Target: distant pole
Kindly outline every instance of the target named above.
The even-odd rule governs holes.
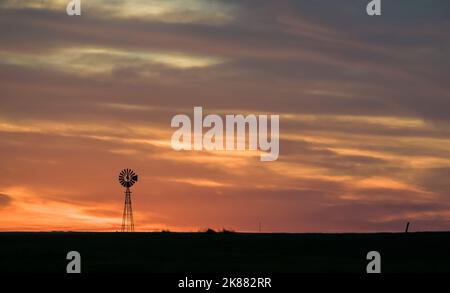
[[[408,233],[409,228],[410,224],[410,222],[407,222],[406,229],[405,228],[405,233]]]

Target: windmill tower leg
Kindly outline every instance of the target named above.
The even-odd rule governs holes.
[[[131,200],[131,193],[130,191],[129,198],[129,226],[130,232],[134,232],[134,223],[132,207]]]
[[[121,232],[134,232],[134,225],[132,209],[131,198],[131,192],[129,188],[127,188],[125,192],[125,203],[124,207],[122,223]]]

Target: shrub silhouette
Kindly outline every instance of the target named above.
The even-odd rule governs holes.
[[[237,233],[233,230],[228,230],[224,228],[223,228],[220,233],[225,234]]]
[[[228,230],[224,228],[221,229],[223,230],[217,231],[213,230],[215,229],[209,228],[207,229],[202,233],[209,234],[219,234],[217,233],[224,234],[229,234],[234,233],[236,232],[232,230]]]
[[[209,228],[203,233],[208,234],[216,234],[218,233],[214,230],[210,228]]]

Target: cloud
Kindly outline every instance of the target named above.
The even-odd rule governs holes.
[[[369,38],[374,29],[367,19],[358,16],[354,21],[362,22],[358,30],[339,14],[322,24],[315,18],[307,16],[306,11],[318,16],[329,15],[330,11],[346,11],[357,4],[348,1],[342,4],[317,5],[304,0],[300,5],[290,0],[278,5],[268,2],[253,8],[249,3],[232,3],[240,7],[238,19],[227,25],[217,27],[206,24],[169,24],[151,20],[140,22],[102,17],[98,14],[92,14],[83,22],[72,22],[52,9],[47,16],[42,12],[23,10],[8,11],[3,20],[4,50],[11,46],[14,53],[27,47],[30,36],[35,37],[33,55],[36,60],[55,60],[54,52],[63,52],[88,45],[81,58],[71,66],[60,66],[59,70],[64,70],[77,74],[100,72],[115,72],[115,79],[131,78],[141,80],[140,86],[145,87],[147,91],[155,91],[156,84],[179,87],[181,92],[186,89],[186,80],[194,87],[199,87],[206,82],[213,88],[234,88],[237,95],[224,102],[216,91],[201,90],[197,96],[208,95],[208,100],[229,106],[247,97],[240,96],[244,92],[252,93],[243,106],[267,109],[271,99],[277,97],[276,111],[294,110],[309,113],[330,113],[349,114],[418,116],[434,120],[446,120],[447,115],[443,110],[447,105],[449,89],[445,82],[448,78],[445,68],[449,61],[439,49],[448,44],[444,36],[435,36],[424,50],[420,41],[412,47],[410,43],[389,47],[390,41]],[[169,70],[148,64],[148,57],[152,55],[161,63],[182,69],[200,67],[204,70]],[[23,29],[12,34],[6,28],[14,23],[21,13],[26,14],[21,16]],[[85,51],[94,49],[100,50],[101,54],[95,54],[97,66],[88,66],[93,57]],[[404,26],[391,29],[403,37],[406,30]],[[436,18],[434,26],[439,26],[442,20]],[[259,92],[248,86],[258,84]],[[268,80],[277,82],[278,86],[274,88]],[[120,52],[120,56],[111,56],[110,52]],[[204,68],[203,64],[214,64],[211,68]],[[135,58],[145,52],[146,58]],[[421,5],[415,3],[416,13]],[[166,102],[175,102],[173,97]],[[428,34],[436,31],[430,28]],[[73,54],[61,54],[67,57]],[[402,38],[411,40],[410,36]]]
[[[8,196],[10,195],[0,193],[0,208],[6,207],[6,206],[10,205],[10,204],[12,200],[11,196]]]
[[[146,0],[135,0],[131,1],[119,0],[112,1],[102,0],[91,3],[87,3],[82,5],[84,11],[89,10],[89,13],[96,14],[101,17],[138,20],[154,20],[171,23],[205,23],[218,25],[230,22],[233,18],[233,11],[234,7],[228,3],[224,2],[208,0],[185,0],[181,1],[177,0],[168,1],[160,0],[152,0],[151,5]],[[64,11],[68,2],[64,0],[46,0],[45,2],[38,0],[23,1],[11,0],[6,0],[0,3],[0,8],[7,9],[31,9],[39,11],[46,10],[55,11]]]
[[[8,1],[0,3],[0,150],[1,168],[0,187],[6,194],[0,197],[13,220],[0,223],[0,227],[17,227],[37,229],[84,228],[114,230],[122,208],[122,190],[116,179],[118,171],[128,166],[138,171],[141,180],[134,187],[138,226],[150,230],[165,227],[182,230],[194,230],[208,226],[254,231],[260,220],[269,231],[397,231],[408,218],[424,229],[438,229],[448,225],[448,169],[450,165],[449,94],[450,41],[441,28],[449,26],[449,1],[437,0],[430,5],[421,1],[391,1],[382,7],[388,12],[379,20],[365,16],[365,3],[355,0],[328,2],[307,0],[297,1],[189,1],[98,1],[86,3],[82,18],[71,18],[65,15],[66,1]],[[178,113],[191,114],[193,107],[201,105],[208,113],[227,114],[269,113],[281,115],[280,159],[272,164],[261,164],[258,152],[174,152],[170,147],[170,119]],[[35,226],[28,226],[27,218],[44,218]]]

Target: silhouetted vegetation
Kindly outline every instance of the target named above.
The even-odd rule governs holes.
[[[224,234],[228,234],[237,233],[233,230],[230,230],[223,228],[220,232],[220,233]]]
[[[209,234],[227,234],[236,233],[235,231],[226,229],[224,228],[221,229],[223,230],[217,231],[211,228],[209,228],[203,231],[202,232],[202,233]]]
[[[216,234],[218,233],[214,230],[210,228],[209,228],[203,233],[208,234]]]

